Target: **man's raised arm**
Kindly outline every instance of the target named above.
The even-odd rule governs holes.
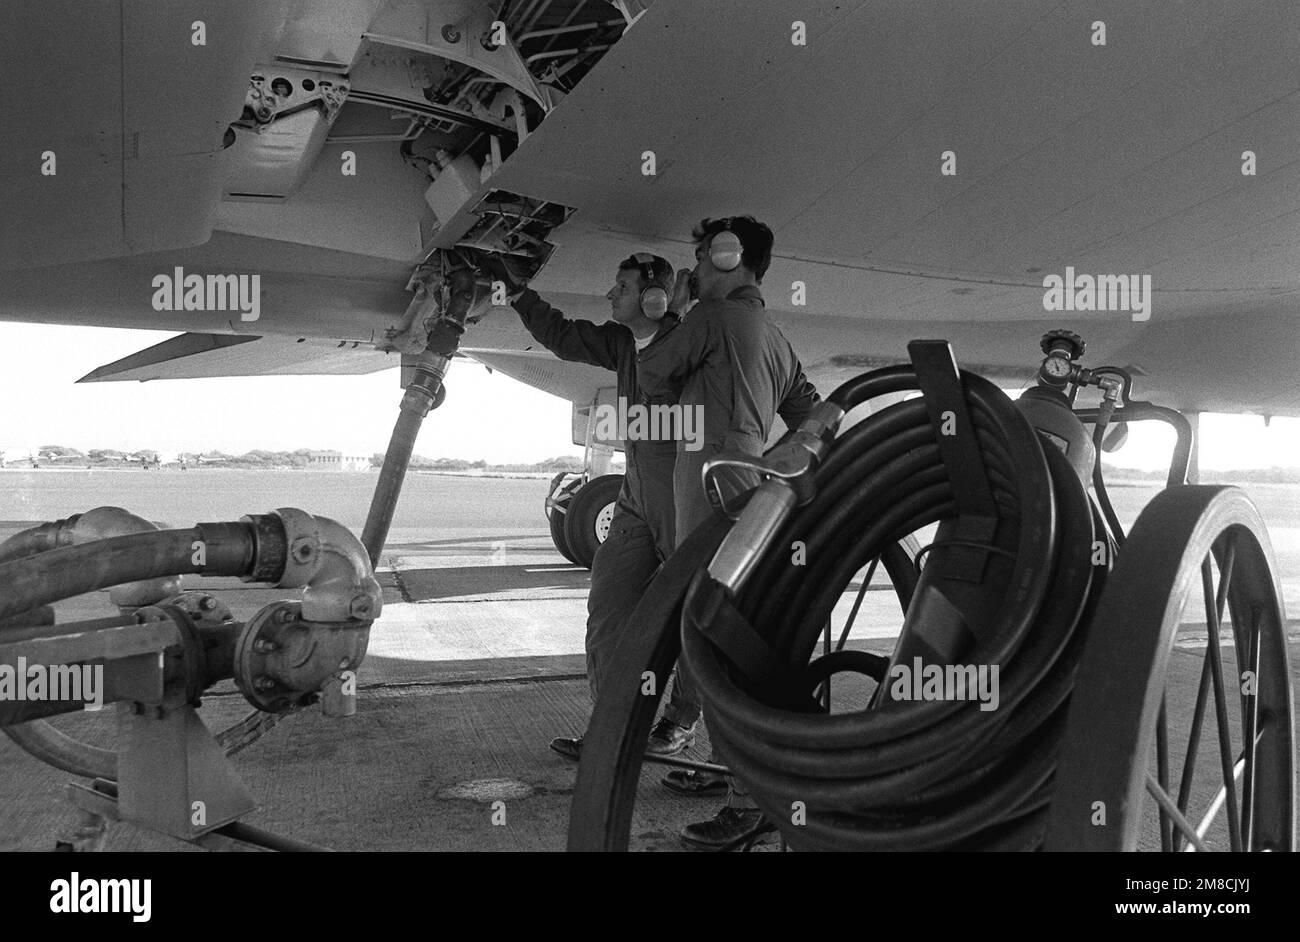
[[[502,257],[492,254],[481,259],[481,268],[488,276],[504,285],[508,297],[529,333],[541,344],[558,357],[565,360],[585,363],[617,371],[619,346],[629,339],[623,329],[614,324],[598,325],[588,321],[569,319],[540,298]]]
[[[631,344],[631,334],[622,326],[610,323],[598,325],[589,321],[569,319],[538,296],[536,292],[528,287],[512,303],[526,328],[536,340],[561,359],[584,363],[617,371],[619,345]]]

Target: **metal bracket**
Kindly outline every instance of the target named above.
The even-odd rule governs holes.
[[[974,543],[990,543],[995,535],[999,516],[987,475],[959,370],[950,343],[940,340],[913,340],[908,345],[908,350],[935,434],[937,445],[952,487],[959,514],[953,539]],[[945,574],[952,578],[973,582],[981,582],[989,552],[974,546],[951,546]]]
[[[437,57],[469,66],[531,98],[545,110],[549,105],[512,42],[499,46],[481,43],[481,39],[492,34],[493,14],[486,6],[470,8],[458,22],[447,23],[445,12],[418,4],[387,4],[362,35],[366,42]]]
[[[196,712],[187,706],[167,712],[147,709],[142,704],[122,704],[120,708],[122,748],[119,753],[119,811],[123,820],[189,841],[255,810],[257,806],[220,747]]]
[[[268,66],[260,64],[250,78],[244,106],[251,119],[235,123],[261,133],[272,121],[317,105],[324,111],[326,124],[333,124],[349,93],[349,83],[332,73],[309,71],[276,64]]]
[[[376,350],[419,356],[426,347],[430,326],[437,318],[443,307],[441,288],[444,270],[442,253],[431,253],[428,259],[416,267],[408,281],[406,289],[414,293],[401,321],[395,326],[386,329],[384,339],[375,343]]]

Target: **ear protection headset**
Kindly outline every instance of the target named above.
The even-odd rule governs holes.
[[[666,315],[670,299],[668,291],[654,281],[655,277],[654,269],[655,257],[647,253],[637,252],[630,257],[638,266],[643,280],[650,283],[640,292],[639,303],[642,314],[652,320],[660,320]]]
[[[710,242],[710,260],[715,269],[726,272],[734,270],[740,265],[743,248],[739,238],[730,230],[731,220],[727,219],[725,223],[725,229],[715,234]]]

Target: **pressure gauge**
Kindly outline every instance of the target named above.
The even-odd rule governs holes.
[[[1065,357],[1055,356],[1049,356],[1043,362],[1041,370],[1044,379],[1062,385],[1067,381],[1073,370],[1073,366]]]

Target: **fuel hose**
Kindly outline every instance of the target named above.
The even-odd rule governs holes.
[[[967,530],[960,473],[945,459],[932,413],[920,397],[897,403],[852,426],[833,441],[815,473],[815,498],[791,512],[735,595],[705,571],[694,572],[681,617],[682,664],[698,687],[713,743],[744,788],[796,850],[963,850],[1036,849],[1041,843],[1065,713],[1089,615],[1105,577],[1105,567],[1093,567],[1093,539],[1104,527],[1067,459],[1040,438],[1012,401],[982,377],[962,372],[969,427],[954,432],[973,436],[996,514],[988,535],[980,539],[952,539]],[[887,674],[880,658],[848,649],[813,657],[827,621],[853,575],[899,539],[938,522],[940,538],[928,548],[918,589]],[[945,665],[996,670],[997,703],[969,698],[895,699],[890,681],[914,663],[908,654],[924,655]],[[841,386],[829,399],[846,412],[876,396],[921,388],[912,367],[892,367],[863,375]],[[870,675],[878,685],[864,709],[829,714],[813,695],[818,684],[838,673]],[[927,621],[952,609],[957,598],[959,631],[927,638]],[[801,566],[792,564],[791,545],[806,547]]]

